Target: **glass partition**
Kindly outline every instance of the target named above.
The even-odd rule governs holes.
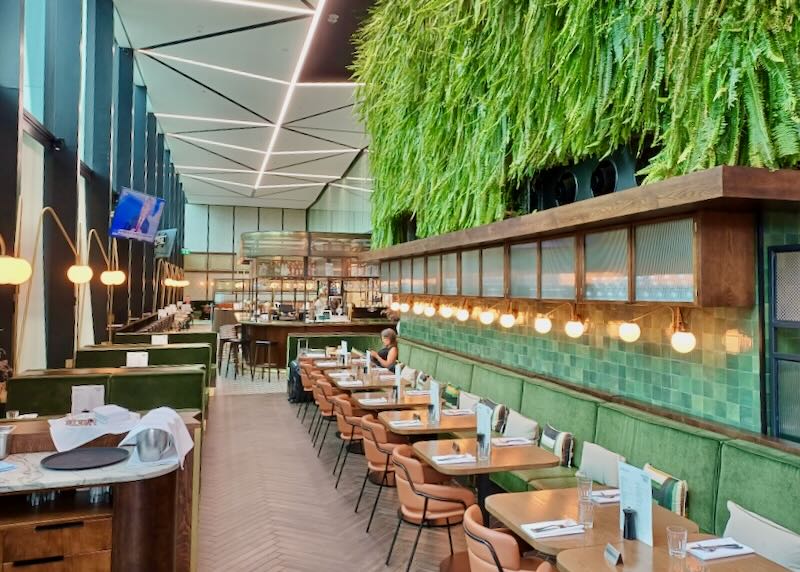
[[[380,262],[380,290],[382,293],[386,293],[390,292],[389,284],[390,280],[390,266],[389,262]]]
[[[481,292],[482,296],[493,297],[503,297],[505,293],[504,291],[505,281],[505,265],[504,246],[486,248],[482,250],[481,283]]]
[[[400,293],[412,293],[412,259],[403,259],[401,262],[401,272]]]
[[[694,302],[694,228],[693,219],[689,218],[652,224],[640,225],[635,228],[635,299],[639,301],[660,302]]]
[[[585,296],[586,300],[628,301],[629,297],[629,256],[628,229],[620,229],[605,232],[586,234],[585,239]]]
[[[480,296],[480,250],[466,251],[461,253],[461,294],[467,296]]]
[[[415,294],[425,294],[425,258],[421,257],[413,258],[412,271],[412,292]]]
[[[427,257],[427,279],[426,290],[428,294],[437,295],[441,294],[441,282],[440,278],[441,272],[441,256],[437,255]]]
[[[400,293],[400,260],[395,260],[390,262],[390,276],[389,293]]]
[[[541,295],[542,299],[565,300],[571,300],[576,298],[576,249],[574,236],[541,242]]]
[[[527,243],[525,244],[515,244],[510,247],[510,293],[511,297],[520,298],[537,298],[538,292],[538,243]]]
[[[458,270],[457,253],[451,253],[442,255],[442,295],[459,295],[458,282]]]

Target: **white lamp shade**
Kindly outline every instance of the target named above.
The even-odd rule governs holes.
[[[457,312],[456,313],[456,318],[457,320],[462,322],[466,321],[469,317],[470,315],[470,311],[466,308],[459,308]]]
[[[565,332],[569,337],[574,338],[578,338],[584,334],[585,330],[585,326],[583,322],[575,320],[569,320],[565,325]]]
[[[32,273],[32,269],[30,265],[25,259],[2,255],[0,258],[0,284],[20,285],[28,280]]]
[[[83,284],[90,281],[93,275],[93,271],[90,266],[82,265],[71,265],[67,272],[67,277],[73,284]]]
[[[424,315],[427,317],[432,317],[436,314],[436,310],[435,306],[431,305],[427,305],[424,309]]]
[[[101,273],[100,277],[100,281],[105,285],[111,286],[115,286],[120,285],[124,283],[126,278],[124,272],[118,270],[112,271],[108,270]]]
[[[479,321],[485,325],[489,325],[493,323],[496,317],[496,314],[494,310],[482,310],[479,315]]]
[[[514,326],[516,322],[516,317],[511,313],[505,313],[500,316],[499,321],[500,325],[505,328],[510,328]]]
[[[400,309],[400,303],[396,301],[393,301],[390,306],[390,309],[395,312],[399,311]]]
[[[400,309],[401,313],[406,313],[410,310],[410,306],[408,303],[404,302],[400,304]]]
[[[548,317],[539,315],[535,318],[534,323],[534,328],[538,333],[542,334],[546,334],[550,332],[552,328],[552,321]]]
[[[439,309],[439,313],[443,318],[447,319],[451,318],[454,314],[454,310],[452,306],[448,305],[442,305]]]
[[[412,312],[416,315],[420,315],[423,313],[424,309],[424,305],[421,303],[415,302],[412,308]]]
[[[622,340],[629,343],[637,341],[640,337],[641,333],[641,329],[639,325],[633,322],[623,322],[619,327],[619,335]]]
[[[697,342],[695,335],[691,332],[677,331],[671,335],[671,344],[674,350],[680,353],[686,354],[694,350]]]

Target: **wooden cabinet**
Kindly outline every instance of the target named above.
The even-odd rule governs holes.
[[[3,563],[3,572],[107,572],[111,570],[111,549],[87,554],[63,557],[54,557],[24,562],[10,563]]]

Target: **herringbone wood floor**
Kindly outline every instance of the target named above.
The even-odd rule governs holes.
[[[394,489],[384,489],[370,534],[364,532],[377,487],[368,483],[358,515],[353,512],[365,469],[364,457],[350,454],[339,488],[334,490],[335,479],[331,474],[339,445],[332,427],[319,459],[313,449],[306,429],[295,416],[295,406],[288,404],[284,395],[213,396],[203,453],[199,542],[199,572],[267,571],[272,572],[384,572],[405,570],[416,530],[406,524],[402,526],[390,567],[384,563],[396,522],[397,497]],[[442,559],[449,555],[447,535],[442,529],[425,529],[422,534],[412,571],[437,572]],[[452,528],[455,551],[465,550],[465,543],[462,528]]]

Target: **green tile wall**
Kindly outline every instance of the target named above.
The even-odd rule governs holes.
[[[403,315],[399,333],[404,337],[512,367],[518,368],[718,422],[754,431],[760,431],[759,362],[756,335],[758,326],[756,313],[748,309],[709,309],[689,311],[685,316],[698,341],[697,349],[684,356],[671,349],[669,335],[670,313],[665,309],[640,321],[642,332],[640,340],[630,345],[618,339],[613,324],[632,317],[631,308],[608,305],[591,305],[581,309],[590,324],[587,334],[576,341],[563,334],[564,310],[554,315],[552,331],[546,335],[537,334],[530,323],[521,324],[508,331],[497,325],[486,326],[472,320],[463,323],[438,317],[432,318]]]

